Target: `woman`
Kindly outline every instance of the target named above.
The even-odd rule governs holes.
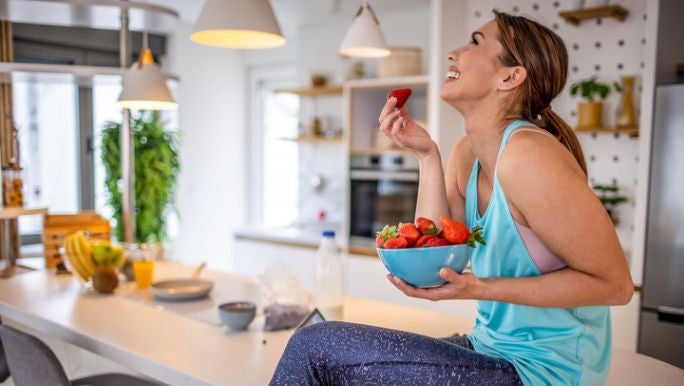
[[[455,384],[596,385],[605,383],[611,355],[610,313],[607,306],[628,303],[633,290],[628,267],[610,218],[587,184],[586,167],[578,140],[566,123],[551,110],[550,101],[564,89],[567,71],[567,52],[561,39],[549,29],[523,17],[513,16],[494,11],[496,18],[472,33],[472,42],[449,53],[450,66],[440,97],[464,116],[466,135],[453,148],[445,173],[442,168],[439,149],[427,132],[412,120],[405,107],[395,109],[396,100],[390,97],[380,115],[381,129],[399,145],[414,152],[420,161],[420,182],[416,215],[436,219],[444,213],[465,222],[469,227],[482,226],[487,244],[474,249],[471,258],[472,273],[459,274],[445,267],[439,273],[448,284],[434,289],[417,289],[392,276],[388,279],[406,295],[432,300],[453,299],[478,299],[478,314],[473,332],[465,338],[433,339],[408,333],[343,323],[325,323],[300,330],[291,338],[271,384]]]

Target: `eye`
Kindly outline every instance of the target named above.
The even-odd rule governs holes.
[[[478,44],[477,40],[473,37],[471,37],[471,39],[469,43],[469,44],[478,45]]]

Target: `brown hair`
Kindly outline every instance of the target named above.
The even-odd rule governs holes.
[[[566,83],[568,67],[568,54],[564,43],[560,37],[548,28],[534,21],[521,16],[515,16],[493,10],[499,33],[498,39],[504,47],[499,59],[504,66],[521,66],[525,68],[528,75],[523,85],[518,88],[506,112],[507,118],[516,119],[521,118],[531,122],[552,134],[570,151],[586,175],[587,171],[585,160],[578,138],[566,122],[551,109],[550,103],[563,89]]]

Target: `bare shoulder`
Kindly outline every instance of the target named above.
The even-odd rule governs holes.
[[[500,180],[518,179],[527,176],[531,178],[542,178],[550,173],[571,178],[587,179],[584,173],[576,160],[569,150],[562,145],[559,141],[547,132],[535,126],[530,126],[519,129],[511,136],[498,161],[497,174]]]

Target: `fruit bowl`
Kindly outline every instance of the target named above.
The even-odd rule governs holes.
[[[377,248],[378,254],[383,263],[391,274],[418,288],[426,288],[439,286],[445,284],[445,281],[439,276],[439,272],[442,267],[448,267],[460,274],[466,266],[469,260],[472,248],[465,244],[458,244],[438,247],[422,248],[394,249]]]

